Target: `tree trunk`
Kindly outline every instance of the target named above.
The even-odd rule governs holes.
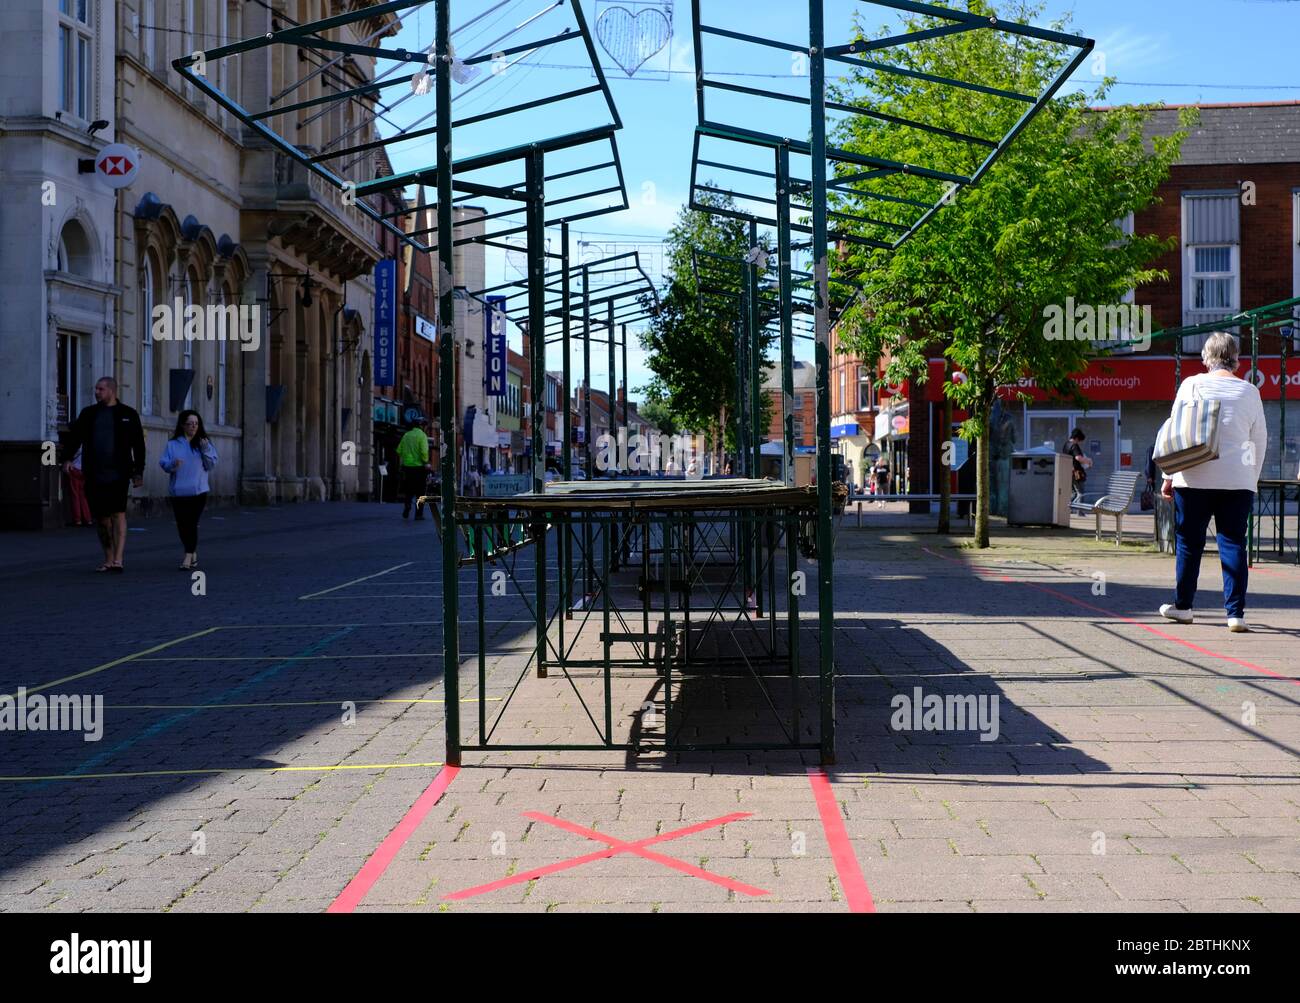
[[[719,475],[723,472],[725,461],[725,439],[727,415],[727,409],[725,404],[720,407],[716,440],[717,454],[717,459],[714,472]]]
[[[951,379],[950,362],[945,359],[943,380],[945,391],[941,407],[941,426],[942,432],[939,475],[940,481],[939,490],[940,500],[937,532],[943,536],[951,532],[950,520],[952,471],[951,467],[952,449],[952,403],[946,392],[946,388]]]
[[[974,538],[977,549],[986,549],[990,547],[989,527],[990,509],[990,462],[991,440],[990,423],[993,389],[989,385],[979,401],[979,410],[980,430],[978,442],[977,467],[977,496]]]

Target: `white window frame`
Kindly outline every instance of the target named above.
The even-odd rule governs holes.
[[[858,406],[855,410],[861,412],[873,410],[875,405],[875,389],[870,366],[860,364],[857,368],[857,398],[856,402]],[[865,385],[867,389],[866,402],[863,402],[862,389]]]
[[[194,386],[197,382],[197,370],[194,364],[194,341],[185,336],[185,319],[183,315],[178,321],[179,330],[182,341],[182,368],[193,371],[193,378],[182,405],[182,409],[193,409],[192,399]],[[197,277],[187,272],[184,281],[184,303],[186,314],[189,306],[196,305]]]
[[[217,394],[215,420],[216,426],[225,426],[227,422],[227,393],[228,357],[232,343],[229,339],[231,332],[227,332],[226,339],[215,342],[217,357]],[[223,286],[221,292],[221,302],[224,317],[224,308],[234,305],[233,298],[228,288]]]
[[[217,0],[218,12],[218,45],[225,46],[230,42],[230,14],[228,0]],[[226,92],[226,84],[227,68],[225,59],[217,60],[216,75],[218,88]],[[225,112],[222,108],[222,116],[224,120]]]
[[[1181,210],[1180,238],[1182,242],[1183,258],[1182,306],[1184,323],[1198,323],[1212,319],[1207,315],[1192,319],[1204,313],[1194,307],[1196,280],[1207,278],[1231,278],[1231,303],[1222,311],[1221,316],[1229,316],[1241,310],[1241,270],[1240,243],[1188,243],[1185,238],[1188,228],[1188,197],[1183,195]],[[1230,271],[1223,273],[1198,273],[1194,271],[1196,249],[1227,246],[1230,250]],[[1181,351],[1188,353],[1198,353],[1209,336],[1205,335],[1182,338]]]
[[[1222,309],[1226,317],[1240,310],[1240,255],[1238,246],[1230,244],[1200,244],[1188,245],[1186,259],[1188,280],[1185,292],[1188,311],[1217,310]],[[1222,307],[1198,307],[1194,304],[1197,280],[1223,280],[1228,279],[1230,283],[1229,303]],[[1200,272],[1195,269],[1196,252],[1202,250],[1224,250],[1229,252],[1229,271]]]
[[[158,33],[155,27],[157,23],[157,0],[141,0],[141,6],[140,19],[141,23],[140,40],[141,61],[148,68],[152,70],[155,66],[156,58],[155,46]]]
[[[58,109],[87,123],[94,119],[96,50],[95,45],[95,0],[60,0],[58,7],[59,84]],[[80,15],[84,6],[85,19]]]
[[[154,343],[152,337],[152,317],[154,302],[154,278],[152,265],[147,251],[141,262],[140,301],[141,323],[139,379],[140,383],[140,413],[147,415],[154,415]]]
[[[181,37],[182,45],[181,57],[186,56],[195,51],[197,35],[197,11],[200,5],[200,0],[182,0],[181,7],[182,33]],[[195,89],[187,80],[184,85],[184,94],[188,97],[195,96]]]
[[[1293,190],[1293,226],[1292,243],[1293,265],[1293,297],[1300,297],[1300,188]],[[1295,337],[1292,342],[1293,350],[1300,350],[1300,306],[1295,311],[1297,322],[1295,326]]]

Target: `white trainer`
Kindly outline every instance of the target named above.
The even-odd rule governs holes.
[[[1178,609],[1172,604],[1164,604],[1159,609],[1159,614],[1166,619],[1175,622],[1186,624],[1192,623],[1194,618],[1192,610],[1182,610]]]
[[[1244,618],[1236,617],[1228,617],[1228,627],[1229,631],[1234,633],[1249,632],[1249,628]]]

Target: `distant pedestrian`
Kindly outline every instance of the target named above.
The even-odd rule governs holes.
[[[179,415],[173,435],[168,441],[158,465],[169,474],[169,491],[178,532],[184,552],[180,570],[193,570],[198,568],[197,552],[198,526],[210,488],[208,475],[218,462],[217,450],[208,437],[199,412],[184,409]]]
[[[411,428],[403,436],[397,446],[400,469],[399,485],[404,498],[403,519],[408,519],[413,505],[416,511],[415,520],[423,520],[423,505],[421,499],[426,489],[428,475],[431,470],[428,437],[425,430],[426,418],[418,417]]]
[[[78,448],[69,464],[68,471],[69,488],[72,512],[73,526],[92,526],[92,518],[86,497],[84,474],[82,468],[82,449]]]
[[[1214,519],[1223,578],[1229,631],[1246,632],[1245,610],[1248,581],[1247,529],[1265,459],[1268,435],[1261,397],[1255,383],[1235,376],[1240,364],[1238,342],[1226,332],[1212,333],[1201,352],[1207,372],[1189,377],[1180,384],[1175,403],[1200,399],[1221,401],[1217,458],[1163,478],[1161,494],[1175,506],[1176,580],[1175,603],[1162,605],[1159,612],[1165,619],[1190,624],[1209,520]]]
[[[883,497],[888,493],[889,471],[888,461],[883,455],[877,462],[874,470],[875,480],[875,493],[878,497],[877,504],[877,509],[883,509],[885,503]]]
[[[118,399],[116,381],[111,377],[102,377],[94,385],[96,403],[83,409],[71,427],[66,446],[74,454],[81,449],[87,502],[95,523],[104,555],[103,563],[95,570],[100,573],[122,573],[127,527],[125,519],[129,486],[142,487],[146,455],[144,434],[138,413]],[[70,473],[71,460],[64,464],[64,471]]]
[[[1092,460],[1084,452],[1082,444],[1086,439],[1085,433],[1076,426],[1061,451],[1072,457],[1072,502],[1077,501],[1082,497],[1083,489],[1087,479],[1087,469],[1092,466]]]

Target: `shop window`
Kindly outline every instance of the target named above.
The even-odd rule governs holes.
[[[80,408],[78,384],[78,377],[80,338],[75,335],[61,332],[56,337],[57,366],[56,383],[57,419],[59,424],[68,424],[75,418]]]

